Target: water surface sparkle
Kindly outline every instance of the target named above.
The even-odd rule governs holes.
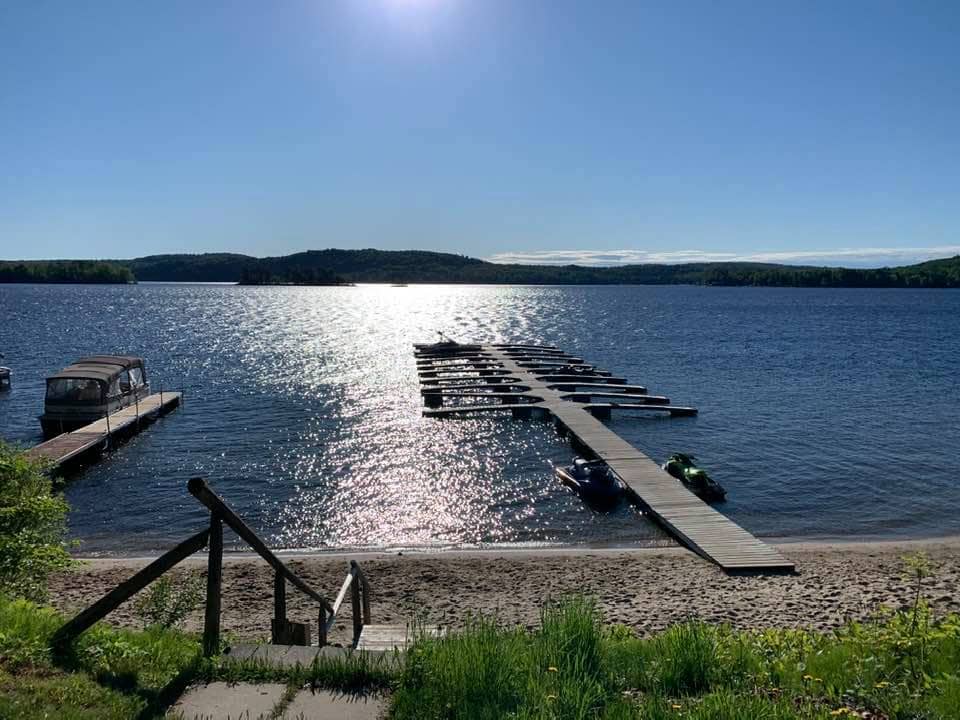
[[[960,500],[959,461],[945,450],[960,443],[956,357],[960,356],[960,293],[945,291],[797,290],[663,287],[491,287],[439,286],[328,288],[264,288],[146,284],[128,287],[0,286],[0,310],[12,321],[1,330],[0,343],[15,371],[13,392],[0,395],[0,436],[27,444],[38,441],[44,377],[85,353],[126,352],[145,355],[154,382],[186,390],[185,406],[71,480],[66,493],[73,507],[71,529],[85,552],[146,552],[168,546],[204,524],[204,511],[184,489],[189,476],[201,475],[276,546],[321,549],[485,546],[490,544],[669,543],[656,527],[625,506],[608,515],[594,514],[552,478],[550,462],[566,462],[573,453],[546,422],[512,422],[507,415],[440,421],[423,417],[411,343],[434,339],[436,329],[468,341],[551,343],[701,411],[699,418],[613,417],[610,427],[658,461],[675,451],[693,451],[731,491],[724,511],[757,535],[890,537],[960,533],[960,521],[949,509]]]

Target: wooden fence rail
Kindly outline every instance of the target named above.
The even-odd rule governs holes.
[[[59,628],[53,636],[51,643],[55,649],[62,650],[80,634],[102,619],[113,610],[183,560],[204,547],[208,542],[209,529],[204,529],[181,543],[155,560],[126,581],[121,583],[99,600]]]
[[[354,613],[354,643],[358,640],[364,624],[370,624],[369,585],[358,564],[351,560],[349,574],[334,604],[309,586],[272,552],[258,535],[199,477],[188,481],[188,491],[210,511],[209,527],[193,535],[159,557],[59,628],[52,637],[51,646],[59,652],[65,651],[74,639],[123,603],[189,556],[209,545],[204,619],[203,648],[205,655],[210,656],[219,652],[220,638],[223,550],[223,525],[228,526],[274,569],[274,617],[270,627],[273,644],[310,644],[308,625],[289,622],[286,615],[286,586],[288,582],[318,603],[318,645],[325,645],[341,603],[349,589]]]

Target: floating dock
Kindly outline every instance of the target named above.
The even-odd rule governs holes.
[[[617,410],[641,411],[681,416],[697,415],[696,408],[672,405],[666,396],[649,394],[645,386],[627,384],[627,380],[596,368],[552,346],[518,345],[415,345],[425,416],[445,417],[483,412],[511,412],[514,417],[550,416],[579,452],[605,462],[622,480],[633,500],[682,543],[728,572],[793,571],[794,564],[695,495],[646,456],[599,421]]]
[[[138,432],[141,427],[179,406],[182,396],[181,392],[164,392],[150,395],[137,402],[75,431],[61,434],[26,451],[26,456],[46,460],[52,464],[52,470],[56,470],[83,455],[105,449],[112,441]]]

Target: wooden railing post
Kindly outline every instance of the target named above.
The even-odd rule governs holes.
[[[275,616],[272,635],[276,644],[310,645],[310,625],[303,623],[292,623],[286,620],[285,582],[288,582],[321,605],[321,615],[318,629],[322,645],[326,637],[325,617],[327,613],[334,615],[334,608],[327,599],[308,586],[302,579],[295,574],[270,550],[259,536],[227,505],[210,489],[202,478],[192,478],[188,483],[189,492],[211,510],[212,521],[216,519],[219,543],[214,554],[214,528],[211,524],[211,568],[208,577],[208,599],[205,638],[205,647],[213,648],[219,635],[219,596],[222,555],[222,524],[226,524],[254,549],[275,570]],[[214,568],[214,556],[216,556],[216,568]]]
[[[370,597],[369,586],[366,578],[356,561],[351,561],[351,568],[356,570],[357,576],[356,580],[359,582],[360,586],[362,605],[362,609],[363,625],[371,624]]]
[[[211,657],[219,652],[221,604],[222,566],[223,544],[223,527],[222,520],[216,512],[212,512],[210,523],[207,584],[203,644],[204,656]]]
[[[321,606],[318,613],[318,647],[324,647],[327,643],[327,624],[328,622],[326,610]]]
[[[361,614],[360,581],[358,574],[358,570],[353,566],[350,571],[353,576],[353,581],[351,584],[351,600],[353,627],[353,641],[355,647],[359,641],[363,627],[363,619]]]
[[[278,571],[274,572],[274,617],[272,627],[272,642],[275,644],[286,644],[288,640],[286,608],[286,580],[284,575]]]
[[[363,617],[363,621],[364,625],[371,624],[371,614],[370,607],[369,588],[365,581],[361,587],[362,593]]]

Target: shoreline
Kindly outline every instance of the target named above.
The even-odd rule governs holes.
[[[594,597],[606,623],[622,623],[644,636],[691,617],[744,629],[779,627],[830,630],[848,621],[868,619],[882,607],[909,607],[916,587],[904,577],[902,555],[923,550],[937,568],[924,587],[935,614],[960,611],[960,537],[926,540],[830,543],[802,541],[777,545],[798,564],[796,574],[730,575],[683,547],[521,549],[433,552],[306,554],[282,553],[285,561],[309,586],[332,598],[347,574],[350,558],[359,561],[371,585],[372,622],[385,624],[418,621],[457,629],[477,614],[494,615],[505,624],[536,627],[544,601],[576,592]],[[273,611],[273,570],[260,558],[245,552],[224,555],[222,629],[235,638],[268,639]],[[79,567],[51,577],[51,603],[68,616],[80,611],[153,559],[145,558],[92,558]],[[317,605],[295,590],[287,590],[289,619],[316,625]],[[197,553],[172,571],[174,579],[201,576],[206,570],[206,555]],[[330,637],[332,644],[348,644],[351,630],[350,608],[347,602]],[[129,601],[108,617],[107,622],[123,626],[142,626]],[[202,626],[202,608],[189,617],[185,629],[197,632]]]
[[[297,559],[364,559],[398,557],[430,558],[443,557],[479,557],[495,555],[521,556],[601,554],[606,553],[626,553],[657,554],[665,551],[693,553],[687,548],[671,540],[673,544],[653,545],[607,544],[529,547],[508,545],[471,548],[457,547],[423,547],[388,549],[335,549],[327,550],[305,549],[290,549],[272,550],[279,557]],[[865,551],[899,547],[907,551],[912,547],[944,546],[960,548],[960,534],[930,537],[902,539],[892,538],[867,539],[856,537],[819,538],[789,537],[760,539],[786,553],[838,549],[853,551]],[[128,555],[113,554],[91,555],[78,554],[73,556],[75,560],[86,563],[120,564],[152,561],[163,553],[139,553]],[[224,562],[259,558],[257,554],[249,550],[234,550],[224,549]],[[205,553],[201,552],[183,562],[190,562]]]

